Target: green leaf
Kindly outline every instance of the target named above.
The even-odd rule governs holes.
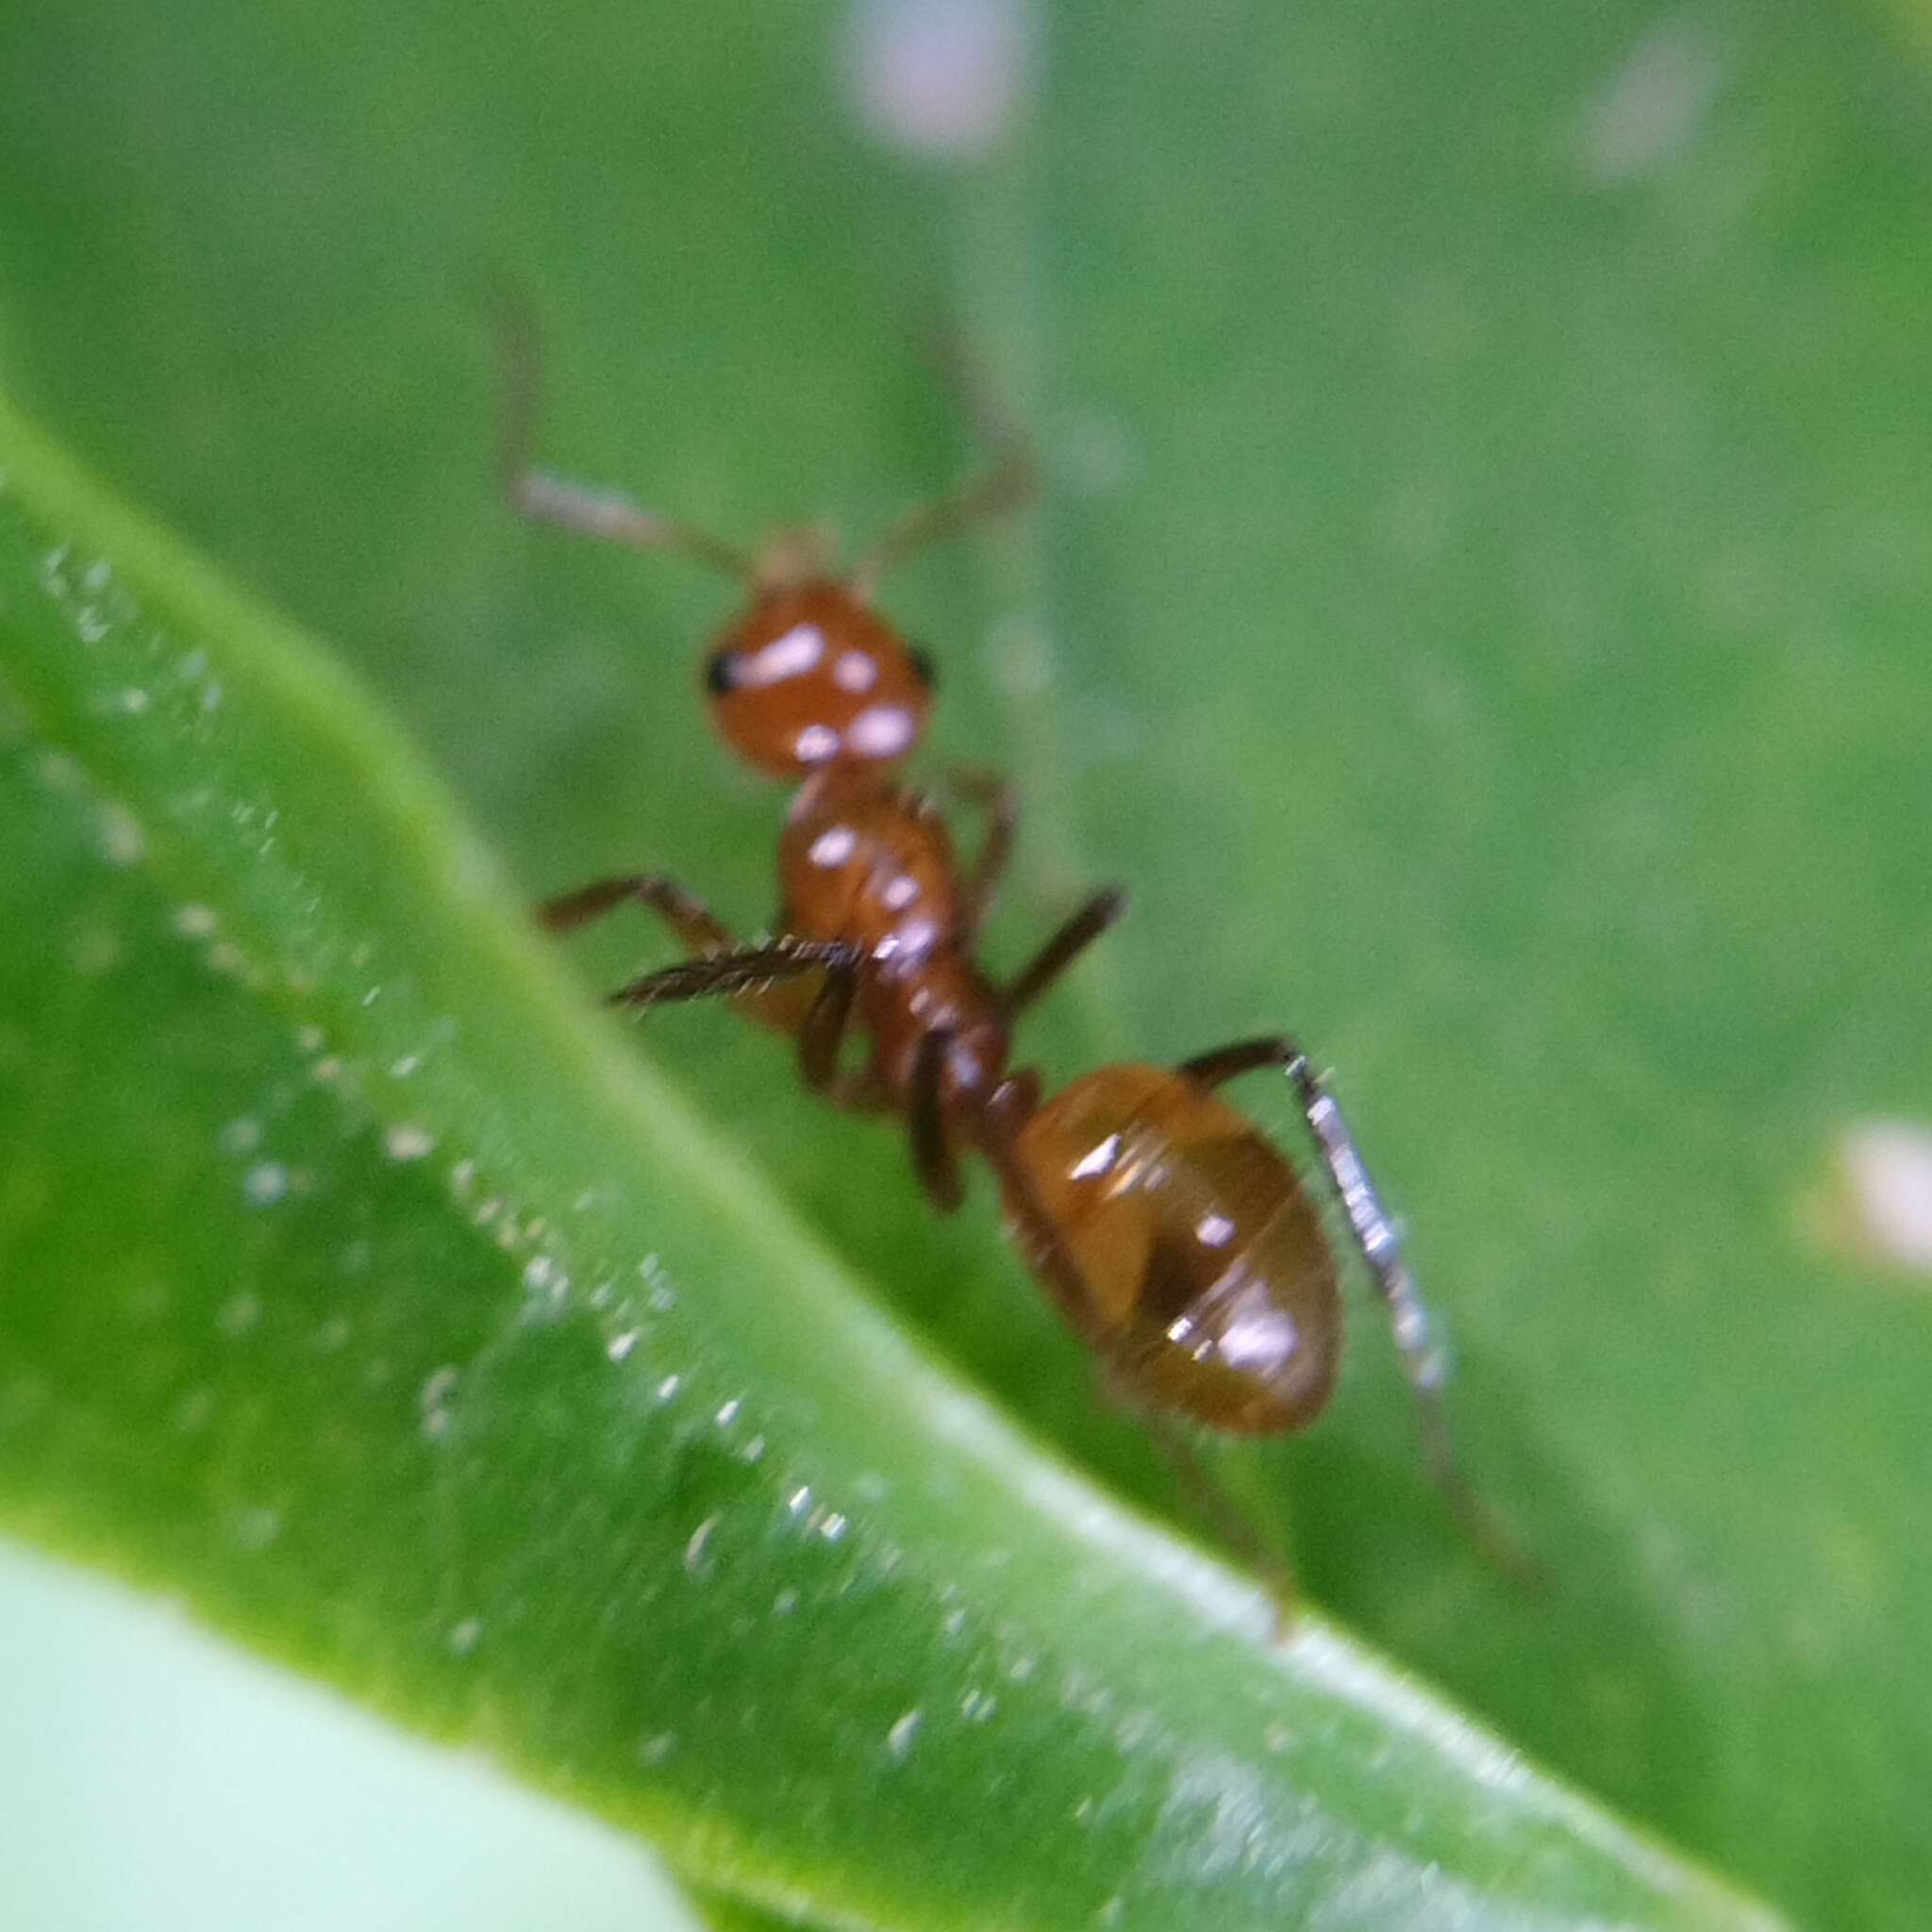
[[[1315,1597],[1567,1777],[1815,1924],[1917,1927],[1931,1877],[1932,1675],[1924,1671],[1932,1313],[1923,1274],[1820,1211],[1860,1125],[1929,1119],[1924,628],[1931,593],[1924,8],[1888,8],[1896,45],[1846,11],[1309,5],[1042,9],[1032,109],[991,159],[937,168],[882,147],[852,111],[844,28],[820,8],[517,6],[28,0],[0,13],[0,328],[11,383],[104,473],[342,649],[428,749],[527,897],[623,864],[674,869],[745,925],[768,915],[775,794],[737,775],[699,727],[689,667],[726,594],[683,570],[510,529],[491,492],[487,341],[470,291],[497,267],[531,284],[552,325],[551,456],[735,537],[828,508],[859,533],[943,481],[963,453],[908,322],[946,291],[1041,434],[1051,478],[1036,519],[894,578],[889,604],[944,667],[939,754],[1003,764],[1032,806],[996,958],[1013,959],[1095,874],[1126,879],[1137,908],[1028,1036],[1058,1078],[1110,1055],[1174,1056],[1287,1023],[1332,1064],[1459,1353],[1457,1412],[1470,1463],[1552,1574],[1543,1597],[1515,1596],[1457,1544],[1421,1476],[1383,1335],[1359,1322],[1341,1403],[1307,1443],[1226,1457],[1225,1474],[1294,1545]],[[932,1224],[892,1137],[814,1108],[768,1042],[695,1013],[653,1025],[642,1047],[723,1161],[1029,1427],[1126,1498],[1173,1507],[1157,1465],[1029,1289],[984,1202]],[[585,996],[637,962],[641,941],[616,933],[575,949]],[[133,1018],[108,1031],[121,1078],[142,1071]]]
[[[207,1618],[437,1735],[486,1746],[527,1775],[641,1831],[714,1888],[836,1924],[918,1925],[1428,1924],[1478,1908],[1491,1924],[1759,1923],[1310,1618],[1292,1648],[1271,1648],[1266,1601],[1060,1472],[884,1324],[845,1272],[672,1091],[592,1023],[410,749],[327,659],[101,498],[17,419],[0,418],[0,641],[6,671],[6,924],[39,939],[6,955],[8,1174],[0,1205],[0,1511],[29,1533],[185,1593]],[[1011,1804],[1057,1829],[988,1839]]]

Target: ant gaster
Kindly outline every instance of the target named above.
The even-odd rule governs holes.
[[[1013,1024],[1124,909],[1118,891],[1096,892],[1009,982],[993,982],[977,962],[977,942],[1010,851],[1016,814],[1007,788],[980,773],[956,774],[953,786],[985,812],[988,827],[970,868],[962,867],[938,807],[889,775],[923,735],[931,674],[869,602],[885,565],[1018,500],[1032,480],[1024,445],[1011,440],[981,482],[904,520],[847,578],[831,577],[821,547],[785,539],[754,562],[690,527],[527,465],[535,385],[514,374],[504,450],[507,494],[523,515],[640,547],[675,548],[740,576],[753,601],[707,656],[705,685],[720,732],[748,761],[774,774],[805,776],[781,838],[776,938],[744,944],[691,893],[655,874],[603,879],[544,902],[541,922],[561,933],[633,902],[659,916],[691,957],[618,990],[608,1003],[634,1009],[716,995],[794,1041],[805,1083],[840,1106],[903,1116],[918,1181],[941,1213],[961,1202],[960,1156],[977,1152],[996,1174],[1009,1232],[1063,1318],[1099,1359],[1110,1391],[1140,1413],[1217,1526],[1270,1574],[1284,1604],[1291,1591],[1279,1555],[1264,1549],[1169,1424],[1176,1415],[1227,1434],[1279,1435],[1309,1424],[1333,1393],[1341,1345],[1338,1264],[1317,1207],[1291,1164],[1218,1091],[1245,1073],[1276,1068],[1289,1077],[1321,1164],[1386,1308],[1419,1415],[1429,1471],[1465,1528],[1500,1563],[1524,1566],[1459,1474],[1441,1403],[1446,1359],[1346,1119],[1302,1050],[1284,1035],[1239,1042],[1168,1069],[1135,1062],[1103,1067],[1047,1098],[1035,1070],[1010,1067]],[[841,1050],[856,1024],[871,1049],[859,1069],[843,1069]]]

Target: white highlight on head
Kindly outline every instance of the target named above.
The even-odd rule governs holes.
[[[852,721],[846,735],[848,744],[854,751],[870,758],[885,758],[900,756],[909,749],[916,736],[916,724],[912,713],[905,708],[896,706],[874,706],[863,710]]]
[[[835,659],[833,667],[833,679],[842,691],[855,693],[862,693],[870,690],[877,680],[877,667],[874,660],[863,652],[847,649]]]
[[[929,158],[972,160],[987,155],[1006,136],[1030,82],[1035,34],[1032,8],[1022,0],[855,0],[849,26],[850,84],[855,109],[867,127],[885,143]]]
[[[802,728],[794,742],[794,756],[803,763],[812,765],[824,763],[836,754],[840,745],[840,735],[830,727],[818,722]]]
[[[1197,1224],[1194,1231],[1197,1240],[1204,1245],[1218,1248],[1225,1246],[1232,1239],[1236,1230],[1234,1223],[1225,1215],[1210,1211],[1203,1216]]]
[[[815,670],[825,654],[824,635],[816,625],[799,624],[759,648],[736,652],[731,662],[731,680],[733,690],[768,688]]]
[[[918,880],[909,874],[898,874],[885,883],[880,893],[883,904],[891,910],[897,911],[906,909],[920,896]]]

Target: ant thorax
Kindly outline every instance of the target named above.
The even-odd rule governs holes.
[[[928,798],[871,772],[838,765],[809,779],[792,804],[780,845],[781,929],[799,937],[845,941],[860,950],[873,968],[895,978],[918,973],[936,953],[957,945],[962,934],[963,913],[957,858],[945,821]]]
[[[901,1098],[910,1091],[923,1043],[935,1035],[948,1040],[940,1080],[951,1105],[986,1091],[1004,1073],[1009,1034],[998,996],[974,961],[972,921],[946,819],[928,797],[878,774],[839,767],[809,779],[793,803],[780,845],[781,930],[796,940],[843,941],[858,952],[855,1003],[870,1044],[876,1090]]]

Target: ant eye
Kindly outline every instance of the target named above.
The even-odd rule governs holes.
[[[727,650],[715,653],[707,662],[704,676],[708,691],[715,697],[728,693],[735,686],[734,653]]]
[[[936,664],[928,652],[922,646],[915,644],[908,646],[908,657],[915,674],[923,685],[929,691],[936,688],[938,679]]]

